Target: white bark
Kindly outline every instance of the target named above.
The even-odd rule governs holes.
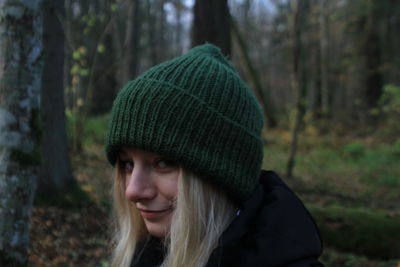
[[[29,236],[29,226],[39,164],[40,160],[38,143],[40,138],[38,120],[39,93],[40,89],[42,68],[41,64],[42,46],[42,22],[40,14],[40,0],[0,0],[0,266],[17,266],[25,263]]]

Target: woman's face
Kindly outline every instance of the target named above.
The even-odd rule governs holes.
[[[174,209],[177,195],[177,184],[180,171],[180,166],[176,163],[166,158],[154,153],[144,151],[139,149],[129,148],[124,148],[120,150],[119,163],[123,175],[125,180],[125,194],[126,198],[134,203],[138,209],[143,219],[148,232],[152,235],[158,237],[164,237],[168,233],[170,229],[172,213]]]

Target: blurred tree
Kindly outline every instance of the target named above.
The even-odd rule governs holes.
[[[84,116],[76,116],[76,114],[84,114],[87,108],[90,115],[98,115],[109,111],[118,89],[128,81],[147,68],[182,52],[186,35],[186,25],[182,18],[187,18],[189,12],[186,3],[180,0],[148,0],[144,1],[132,0],[127,1],[107,0],[90,0],[86,1],[76,0],[65,0],[66,6],[66,14],[65,21],[68,47],[65,59],[66,79],[66,102],[73,126],[72,137],[74,150],[79,150],[79,140]]]
[[[310,6],[310,0],[291,0],[292,13],[289,19],[292,26],[292,42],[293,40],[292,49],[292,83],[293,91],[297,96],[296,118],[293,130],[293,134],[289,158],[287,166],[287,172],[286,176],[289,178],[293,178],[293,171],[295,163],[295,159],[297,148],[299,133],[303,125],[303,119],[306,109],[307,81],[308,75],[307,71],[306,50],[304,44],[304,33],[306,30],[306,23]]]
[[[164,7],[167,0],[147,0],[146,6],[147,12],[147,19],[148,37],[147,44],[149,52],[150,65],[155,65],[169,58],[168,50],[168,46],[166,38],[167,27],[166,14]]]
[[[174,54],[178,55],[182,53],[183,47],[182,40],[184,31],[183,26],[182,17],[186,8],[184,2],[183,4],[181,0],[172,0],[175,9],[176,19],[175,28],[176,28],[174,36],[174,40],[173,42],[175,47],[174,49],[175,53]]]
[[[130,80],[136,76],[138,72],[139,56],[140,25],[139,13],[140,7],[139,8],[140,0],[130,0],[129,3],[127,23],[126,27],[125,40],[123,49],[122,66],[122,84],[126,84]]]
[[[0,253],[0,266],[23,266],[27,260],[27,252],[29,237],[29,227],[33,200],[40,163],[40,151],[39,147],[40,137],[39,112],[38,113],[42,70],[41,58],[42,50],[42,22],[40,14],[41,9],[39,0],[2,0],[0,4],[0,135]]]
[[[321,108],[320,110],[322,115],[328,115],[330,103],[330,93],[328,79],[328,70],[329,72],[328,63],[328,41],[329,43],[328,28],[329,18],[327,14],[327,0],[320,0],[319,13],[319,63],[320,85],[320,104]]]
[[[52,195],[68,191],[72,180],[72,174],[68,152],[68,147],[65,115],[63,74],[64,62],[64,31],[60,20],[65,16],[64,0],[43,0],[43,23],[44,27],[43,34],[44,58],[44,66],[42,78],[41,107],[41,115],[43,127],[42,157],[43,157],[41,173],[39,180],[38,192],[44,195]]]
[[[379,28],[382,32],[382,38],[381,36],[383,52],[382,50],[382,65],[381,69],[384,75],[385,83],[400,84],[400,50],[398,49],[400,46],[400,36],[398,33],[400,26],[400,1],[392,0],[386,1],[381,1],[382,8],[382,12],[381,16],[383,21],[383,25]]]
[[[329,115],[320,120],[318,125],[324,125],[332,119],[339,123],[361,123],[364,116],[364,123],[368,113],[368,94],[372,102],[379,95],[380,81],[385,84],[399,81],[399,50],[395,48],[400,41],[395,32],[399,24],[400,7],[398,1],[364,1],[360,0],[350,1],[346,0],[342,1],[311,0],[307,19],[308,29],[303,34],[303,44],[307,53],[308,68],[309,72],[306,108],[310,115]],[[237,19],[239,27],[248,44],[249,56],[260,71],[262,80],[262,86],[268,88],[271,101],[275,105],[279,115],[278,120],[284,119],[289,122],[291,112],[287,112],[298,102],[292,91],[286,74],[290,73],[291,59],[287,50],[293,40],[286,18],[290,12],[290,1],[270,0],[273,5],[266,4],[263,6],[254,2],[249,5],[246,0],[240,1],[231,1],[231,10]],[[268,18],[268,9],[271,5],[273,12],[269,14],[270,20],[263,24],[263,19]],[[372,92],[377,93],[372,98]]]
[[[88,113],[91,115],[97,115],[106,113],[110,111],[113,101],[115,98],[120,85],[118,73],[118,64],[122,56],[115,50],[115,42],[112,31],[115,28],[112,26],[105,34],[102,42],[98,46],[97,64],[93,65],[93,92],[91,104]],[[120,49],[122,55],[124,50]]]
[[[370,117],[371,108],[376,107],[378,99],[382,93],[382,87],[385,82],[384,78],[383,67],[386,63],[382,61],[385,45],[382,41],[383,31],[386,18],[382,16],[383,7],[388,2],[370,0],[366,1],[360,0],[346,1],[341,5],[336,5],[335,15],[336,19],[332,21],[333,23],[331,30],[336,32],[334,38],[330,40],[336,42],[336,51],[330,54],[331,61],[338,74],[335,83],[335,87],[339,90],[335,90],[333,108],[336,114],[336,120],[351,126],[355,123],[367,125],[371,122]],[[337,25],[336,29],[332,28]]]
[[[366,3],[368,10],[364,21],[365,35],[363,45],[363,53],[365,59],[366,70],[364,84],[365,82],[367,104],[368,108],[376,107],[379,99],[382,94],[383,80],[381,69],[382,51],[382,43],[380,35],[380,15],[383,1],[377,0],[368,0]]]
[[[214,44],[219,47],[220,47],[224,55],[230,55],[231,53],[230,21],[230,17],[228,5],[228,0],[196,0],[194,8],[194,16],[192,32],[192,46],[203,44],[207,42]]]
[[[65,0],[67,8],[65,24],[66,25],[68,50],[65,58],[67,107],[72,119],[77,118],[74,135],[77,142],[82,134],[83,117],[75,114],[95,115],[109,111],[118,89],[127,81],[151,66],[182,53],[188,46],[208,42],[213,43],[221,47],[226,55],[230,55],[251,85],[257,84],[273,112],[266,110],[266,114],[272,115],[281,127],[294,121],[292,114],[298,99],[292,89],[290,75],[293,64],[290,49],[293,39],[287,17],[291,12],[289,0],[252,1],[248,0],[229,0],[230,10],[226,0],[185,1],[181,0],[122,0]],[[400,39],[396,33],[400,23],[400,1],[354,0],[333,1],[323,0],[310,0],[307,22],[307,31],[303,32],[303,44],[306,54],[308,75],[306,101],[306,118],[319,119],[311,121],[317,125],[330,125],[331,121],[352,125],[368,118],[367,98],[373,103],[379,93],[380,84],[399,83]],[[229,29],[229,15],[231,11],[246,49],[231,54],[231,41]],[[188,29],[193,14],[192,41]],[[249,75],[249,64],[257,71],[257,75]],[[233,49],[239,48],[235,42]]]
[[[276,127],[277,123],[272,103],[265,92],[261,83],[261,79],[260,78],[259,73],[254,66],[249,56],[247,45],[243,37],[239,32],[237,25],[233,18],[231,18],[231,26],[233,35],[237,43],[243,59],[247,74],[251,81],[256,95],[263,109],[264,117],[266,118],[267,124],[270,128]]]
[[[113,11],[119,6],[111,0],[94,1],[66,0],[66,35],[68,42],[68,52],[66,56],[73,59],[67,61],[70,68],[70,77],[68,87],[68,110],[73,119],[72,136],[72,150],[77,151],[82,151],[82,139],[85,121],[93,106],[95,95],[105,95],[112,96],[107,98],[110,106],[116,90],[104,85],[116,86],[113,64],[100,64],[100,60],[105,52],[106,46],[104,43],[111,31],[113,23]],[[98,93],[101,89],[112,92],[107,94]],[[112,56],[112,52],[108,50],[108,54]]]

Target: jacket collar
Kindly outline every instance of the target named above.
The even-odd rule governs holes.
[[[285,266],[291,264],[295,266],[322,266],[317,260],[322,252],[322,245],[319,232],[311,216],[298,198],[274,172],[262,171],[260,177],[260,183],[250,199],[243,203],[239,214],[222,235],[218,246],[213,252],[206,267],[251,266]],[[307,265],[300,264],[298,263],[306,261]]]

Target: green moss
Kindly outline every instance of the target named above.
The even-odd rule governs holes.
[[[85,148],[89,147],[95,144],[99,144],[103,145],[105,141],[106,134],[109,120],[109,114],[100,116],[92,117],[87,118],[84,122],[83,136],[78,138],[83,138],[82,142]],[[67,124],[67,132],[69,140],[72,144],[72,138],[77,138],[74,133],[77,122],[76,115],[71,112],[66,112]]]
[[[367,257],[360,255],[345,252],[341,252],[331,248],[326,247],[320,259],[326,266],[341,266],[364,267],[392,267],[397,266],[398,259],[384,260],[373,260]]]
[[[358,159],[365,155],[366,148],[365,147],[363,144],[355,142],[351,143],[350,143],[344,146],[343,149],[345,152],[347,157],[348,156],[354,159]]]
[[[395,216],[390,216],[385,212],[378,210],[355,208],[347,208],[340,206],[319,207],[314,205],[307,205],[313,215],[321,231],[322,236],[325,243],[338,249],[363,255],[373,258],[392,259],[400,256],[400,218]]]
[[[104,144],[108,125],[109,117],[108,115],[102,115],[104,116],[99,116],[90,118],[85,122],[84,135],[85,136],[83,144],[86,147],[90,146],[94,144]]]

